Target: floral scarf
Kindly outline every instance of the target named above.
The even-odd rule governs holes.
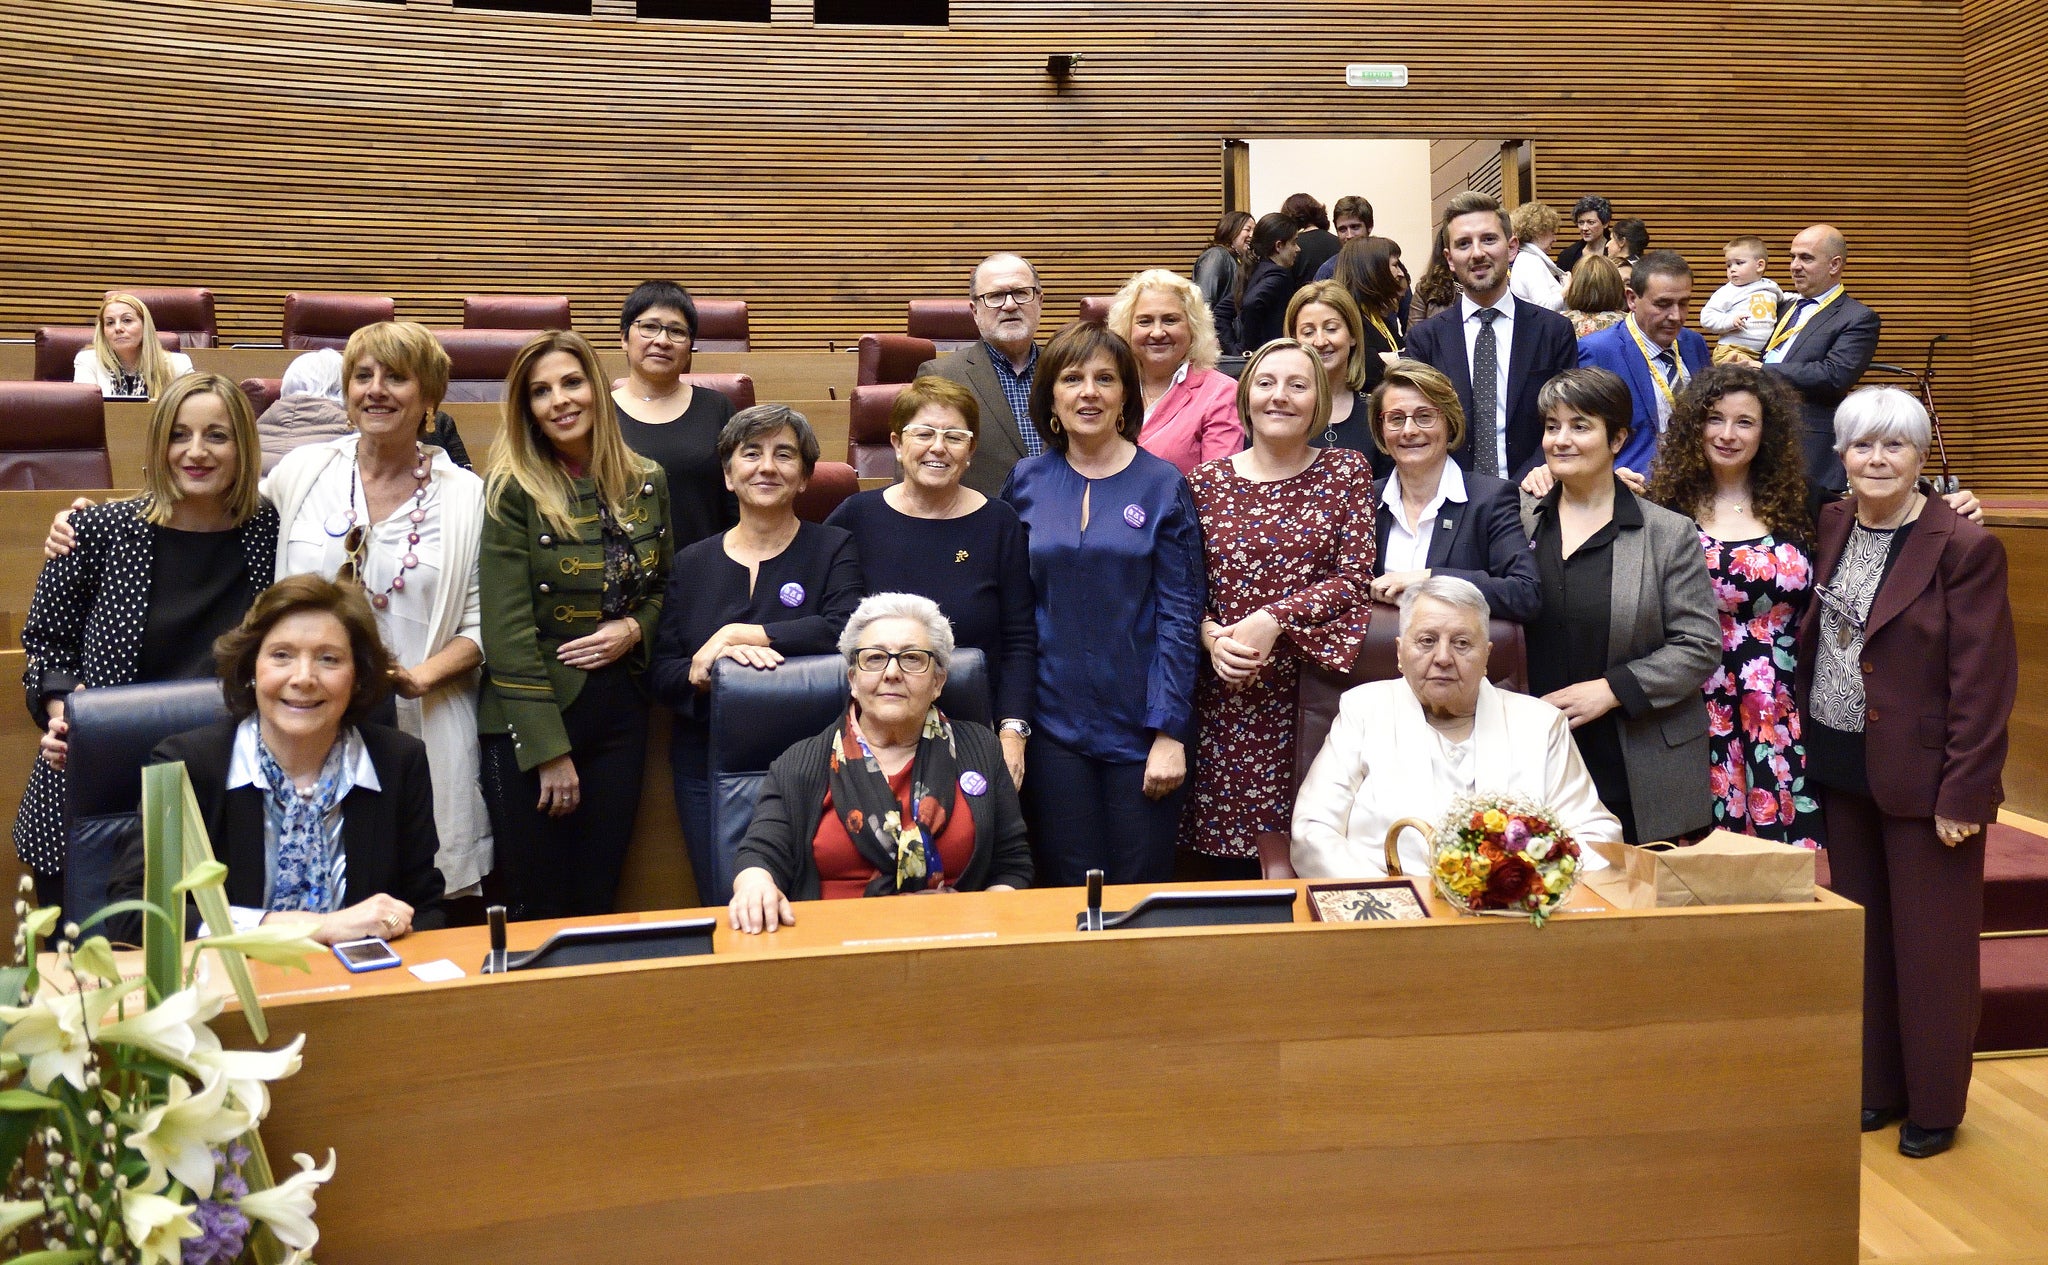
[[[936,843],[945,828],[959,774],[952,726],[935,706],[928,710],[912,766],[911,789],[915,811],[909,824],[903,821],[902,805],[856,727],[854,706],[850,705],[830,744],[828,782],[833,808],[860,855],[879,872],[863,893],[872,896],[929,890],[951,890]]]
[[[334,903],[330,887],[327,818],[341,796],[343,758],[347,743],[337,738],[312,790],[301,794],[259,736],[256,748],[258,764],[268,784],[269,813],[276,826],[277,847],[276,870],[269,911],[329,912]]]

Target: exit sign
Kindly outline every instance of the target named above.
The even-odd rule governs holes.
[[[1356,87],[1407,87],[1409,78],[1407,65],[1403,64],[1388,63],[1384,64],[1350,64],[1346,66],[1345,75],[1347,86]]]

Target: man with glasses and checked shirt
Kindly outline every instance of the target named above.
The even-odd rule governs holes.
[[[1041,455],[1045,445],[1029,419],[1029,399],[1038,358],[1035,336],[1042,313],[1042,291],[1032,264],[1015,254],[999,253],[984,259],[972,273],[970,285],[974,319],[983,341],[922,364],[917,376],[936,375],[962,384],[975,395],[980,412],[980,434],[962,483],[990,497],[998,497],[1013,466],[1024,457]]]

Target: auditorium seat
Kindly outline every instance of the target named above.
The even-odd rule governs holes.
[[[91,384],[39,381],[0,381],[0,460],[0,490],[71,489],[103,489],[111,486],[111,468],[107,449],[104,404],[99,388]]]
[[[83,922],[107,904],[107,884],[124,836],[137,819],[140,805],[140,772],[153,748],[164,738],[211,723],[227,715],[217,680],[203,679],[113,686],[73,692],[67,700],[69,768],[65,783],[66,855],[64,869],[64,908],[67,921]]]
[[[253,377],[243,379],[237,384],[250,401],[255,413],[259,417],[281,397],[282,378],[260,378]]]
[[[504,294],[468,296],[463,300],[463,325],[464,329],[533,331],[554,329],[571,330],[571,301],[567,295],[518,295]]]
[[[856,385],[906,384],[912,381],[921,365],[935,358],[939,351],[929,338],[887,334],[863,334],[858,343]]]
[[[723,658],[713,663],[709,723],[709,769],[712,786],[712,815],[720,872],[697,877],[699,903],[710,907],[730,903],[736,853],[750,823],[760,786],[770,764],[796,743],[821,733],[844,709],[849,695],[845,660],[837,655],[791,657],[772,670],[758,670]],[[961,647],[954,652],[938,704],[949,717],[993,725],[985,661],[979,649]]]
[[[506,376],[517,353],[536,336],[537,331],[523,328],[461,329],[441,328],[432,332],[449,356],[451,364],[445,403],[493,403],[504,399]]]
[[[108,290],[108,296],[118,293],[130,294],[146,305],[158,332],[174,334],[182,349],[215,347],[217,340],[215,297],[211,290],[203,287],[131,287],[124,290]]]
[[[851,464],[821,459],[817,464],[805,489],[796,499],[793,509],[799,518],[814,523],[822,523],[839,505],[859,491],[859,476]]]
[[[1080,299],[1077,318],[1080,323],[1106,323],[1112,299],[1108,297],[1091,296]]]
[[[756,405],[755,385],[751,376],[744,374],[686,374],[685,379],[695,387],[708,388],[726,396],[736,412]]]
[[[395,301],[389,297],[351,293],[294,292],[285,295],[281,338],[284,346],[291,349],[345,348],[349,336],[357,329],[380,322],[395,319]]]
[[[699,352],[724,353],[745,352],[750,351],[750,326],[747,302],[743,300],[696,298],[694,302],[698,317],[697,326],[692,339],[692,350]]]
[[[72,382],[74,374],[74,363],[77,353],[93,345],[94,326],[47,326],[36,329],[34,340],[34,380],[50,382]],[[179,350],[178,335],[158,330],[159,345],[167,352]]]
[[[973,300],[969,298],[947,298],[943,299],[914,299],[909,301],[905,333],[912,337],[931,340],[940,352],[952,351],[972,344],[981,339],[972,308]]]
[[[907,382],[881,385],[855,386],[850,398],[848,460],[860,478],[898,478],[896,457],[891,441],[890,415],[896,399],[907,386]]]

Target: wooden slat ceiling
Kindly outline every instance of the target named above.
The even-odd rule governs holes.
[[[1532,139],[1538,195],[1561,206],[1598,191],[1696,263],[1702,297],[1718,282],[1720,245],[1739,232],[1765,235],[1782,283],[1784,244],[1808,222],[1836,222],[1852,242],[1851,286],[1887,318],[1880,359],[1917,362],[1931,333],[1955,333],[1943,409],[1980,485],[2048,487],[2048,474],[2005,468],[2048,424],[2011,425],[2042,394],[2042,322],[2019,313],[2031,243],[1997,229],[2042,206],[2044,83],[2035,0],[1857,3],[1479,0],[1424,7],[1378,0],[1187,0],[1169,7],[1053,0],[953,0],[951,29],[815,28],[804,4],[775,0],[776,23],[641,22],[313,0],[52,0],[10,7],[9,103],[1,114],[0,331],[84,320],[108,284],[209,284],[229,339],[274,338],[284,291],[328,288],[393,294],[407,317],[454,324],[466,292],[567,291],[586,332],[604,334],[625,290],[648,275],[675,275],[701,294],[749,299],[757,347],[813,348],[900,326],[906,298],[960,292],[972,261],[994,248],[1019,248],[1040,262],[1055,319],[1143,265],[1188,266],[1220,210],[1222,138],[1283,134]],[[1407,90],[1346,89],[1344,62],[1393,60],[1412,68]],[[1042,68],[1053,51],[1086,54],[1072,84],[1057,90]],[[2002,335],[1982,353],[1967,338],[1973,325]]]

